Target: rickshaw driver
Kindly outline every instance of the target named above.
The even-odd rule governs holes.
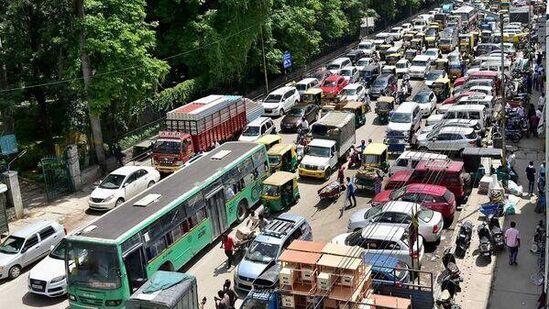
[[[293,197],[293,183],[294,182],[290,181],[283,185],[281,192],[282,194],[282,199],[286,205],[290,205]]]

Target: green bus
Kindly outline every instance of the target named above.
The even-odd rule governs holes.
[[[121,308],[135,291],[158,270],[174,271],[180,269],[200,251],[215,240],[235,222],[245,220],[248,209],[259,201],[262,190],[262,181],[268,176],[269,170],[267,153],[264,145],[246,142],[228,142],[219,147],[94,221],[67,238],[67,247],[65,259],[70,308]]]

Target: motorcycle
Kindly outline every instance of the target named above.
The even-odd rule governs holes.
[[[441,294],[437,300],[436,299],[436,304],[439,308],[444,309],[462,309],[460,308],[462,307],[455,303],[453,298],[450,294],[448,290],[443,290]]]
[[[459,257],[463,258],[465,255],[467,249],[469,248],[471,240],[473,227],[472,223],[469,221],[465,221],[460,227],[458,235],[456,239],[456,247],[455,254]]]
[[[309,142],[307,134],[308,134],[307,130],[300,128],[297,130],[297,134],[296,145],[307,146],[307,145]]]
[[[479,254],[482,256],[488,257],[489,260],[491,260],[492,248],[492,237],[489,229],[486,223],[484,222],[478,226],[477,231],[479,239]]]
[[[495,249],[499,250],[503,250],[505,247],[504,235],[499,222],[498,217],[494,216],[495,215],[492,215],[488,216],[488,227],[492,236],[493,245]]]
[[[456,263],[456,259],[454,254],[452,253],[451,252],[451,248],[449,248],[444,251],[444,256],[443,254],[442,260],[445,270],[448,272],[449,276],[449,280],[451,280],[454,282],[455,286],[459,288],[459,282],[463,282],[463,278],[461,276],[460,271]]]

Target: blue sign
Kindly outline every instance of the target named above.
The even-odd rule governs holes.
[[[10,135],[5,135],[0,137],[0,145],[1,153],[4,155],[8,155],[13,154],[18,152],[16,137],[16,136],[12,134]]]
[[[284,69],[288,69],[288,68],[292,67],[292,57],[289,51],[285,51],[283,55],[283,67]]]

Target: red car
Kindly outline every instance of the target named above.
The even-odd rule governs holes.
[[[452,96],[446,99],[441,103],[444,104],[454,104],[458,102],[461,98],[469,95],[473,95],[477,93],[473,91],[466,91],[464,92],[463,92],[454,96]]]
[[[333,97],[337,96],[341,92],[344,87],[348,85],[349,82],[342,76],[338,75],[332,75],[325,78],[320,87],[323,92],[324,95],[333,96]]]
[[[443,217],[446,221],[452,221],[456,208],[456,200],[454,194],[449,190],[443,186],[426,184],[411,184],[395,190],[386,190],[379,193],[372,199],[372,207],[380,206],[389,201],[406,201],[418,203],[427,208],[441,213]]]

